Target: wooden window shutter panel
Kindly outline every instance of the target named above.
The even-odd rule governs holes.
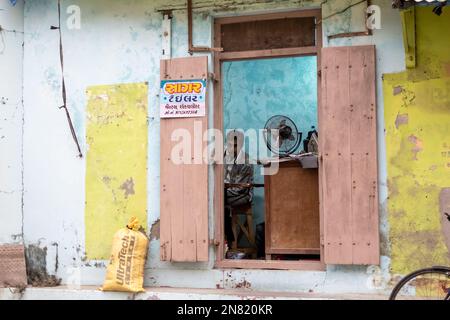
[[[322,195],[324,223],[324,259],[327,264],[379,265],[380,260],[378,198],[377,145],[376,92],[376,69],[375,46],[328,47],[322,50],[322,104],[319,116],[322,176]]]
[[[191,135],[191,153],[194,158],[194,122],[201,122],[204,131],[208,129],[207,116],[199,118],[161,119],[160,124],[160,250],[160,261],[185,262],[204,262],[208,261],[209,238],[208,233],[208,167],[206,163],[198,164],[187,164],[175,165],[172,160],[172,148],[179,142],[171,140],[172,132],[177,129],[187,129]],[[205,55],[201,57],[195,57],[161,60],[161,80],[173,80],[206,79],[208,74],[208,59]],[[202,150],[206,149],[206,142],[202,142]]]

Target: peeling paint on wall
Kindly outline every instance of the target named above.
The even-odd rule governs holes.
[[[450,169],[446,164],[450,159],[441,155],[450,133],[450,112],[430,112],[433,102],[429,88],[438,88],[450,80],[437,79],[418,82],[404,82],[403,86],[416,93],[419,100],[414,104],[410,104],[404,107],[400,96],[392,96],[392,86],[399,83],[395,80],[385,77],[384,87],[386,107],[385,115],[386,127],[389,187],[389,206],[388,204],[392,261],[392,269],[394,273],[404,274],[416,269],[436,264],[449,264],[448,257],[448,248],[444,245],[439,208],[439,194],[442,188],[450,185]],[[402,109],[407,109],[408,115],[408,124],[398,126],[398,114],[406,111]]]
[[[147,147],[147,112],[148,90],[147,84],[137,83],[106,86],[97,86],[88,88],[87,93],[88,106],[87,133],[87,140],[89,147],[87,155],[86,190],[86,254],[89,259],[107,259],[110,254],[111,242],[116,231],[125,226],[131,216],[136,216],[142,225],[147,226],[147,189],[146,185]]]
[[[442,230],[447,247],[449,259],[450,259],[450,188],[445,188],[441,191],[440,196],[440,206],[441,220]]]
[[[399,127],[403,125],[407,125],[409,121],[409,115],[407,114],[399,114],[397,117],[395,124],[397,129],[399,129]]]
[[[414,135],[412,135],[408,137],[409,142],[413,145],[411,151],[413,154],[413,160],[418,160],[418,155],[422,150],[423,152],[423,141]]]
[[[103,283],[103,261],[92,261],[90,252],[85,253],[85,233],[103,232],[103,222],[85,219],[85,180],[85,163],[74,158],[70,135],[59,111],[54,107],[60,105],[59,66],[57,35],[48,28],[58,20],[54,0],[40,0],[25,2],[25,25],[24,92],[26,113],[24,146],[25,176],[25,235],[28,243],[36,243],[42,238],[59,241],[60,247],[58,276],[63,277],[63,283],[70,283],[70,269],[82,268],[81,284],[86,285]],[[85,140],[86,120],[86,87],[93,84],[149,81],[149,101],[154,104],[159,93],[159,61],[161,53],[161,28],[162,14],[156,10],[172,5],[180,10],[174,11],[172,41],[173,57],[187,57],[187,20],[185,0],[168,1],[160,0],[123,0],[119,1],[101,0],[76,0],[83,13],[81,30],[72,31],[63,26],[65,65],[67,76],[68,101],[72,108],[75,127],[83,146],[91,144]],[[343,272],[332,269],[327,272],[310,273],[302,271],[250,271],[245,274],[246,281],[251,283],[252,290],[303,291],[313,287],[316,292],[333,290],[348,292],[368,290],[364,285],[367,275],[364,268],[352,267]],[[209,264],[172,264],[159,261],[159,242],[156,236],[152,241],[146,274],[146,283],[151,286],[193,287],[198,288],[233,288],[235,283],[241,283],[243,270],[234,271],[230,277],[232,281],[224,287],[225,271],[214,269],[213,247]],[[194,1],[194,7],[204,6],[194,10],[194,44],[211,46],[213,18],[221,16],[266,13],[319,7],[323,0],[216,0]],[[377,44],[378,79],[381,85],[381,73],[401,71],[404,66],[400,24],[397,10],[391,10],[390,3],[384,0],[372,0],[382,8],[383,29],[374,31],[374,37],[363,37],[336,39],[323,45],[356,45]],[[148,219],[152,223],[159,219],[159,111],[150,105],[148,123],[149,136],[147,185]],[[363,16],[358,5],[339,17],[323,21],[326,35],[348,30],[361,31],[361,25],[354,20]],[[379,123],[379,149],[381,165],[382,239],[388,239],[388,226],[385,200],[384,125]],[[99,188],[108,188],[124,200],[124,190],[119,188],[128,178],[133,177],[136,195],[129,195],[128,201],[139,193],[134,174],[126,174],[117,179],[113,175],[106,173],[97,177],[105,184]],[[328,0],[323,8],[323,17],[341,10],[348,1]],[[101,236],[102,240],[93,243],[109,247],[110,236]],[[383,104],[380,84],[379,97],[379,118],[383,116]],[[389,256],[389,244],[382,240],[382,255]],[[107,219],[119,219],[121,228],[127,220],[110,213]],[[384,273],[389,265],[389,257],[382,257]],[[211,237],[214,227],[211,210],[210,219]],[[157,223],[151,234],[157,236]],[[4,188],[9,192],[17,188]],[[53,260],[46,268],[53,267]],[[11,233],[20,233],[20,229]]]
[[[160,219],[157,220],[157,221],[152,224],[150,232],[150,240],[159,240],[160,238]]]
[[[416,8],[417,24],[418,68],[398,74],[384,75],[385,118],[389,185],[389,200],[388,204],[391,248],[391,269],[394,274],[405,274],[416,269],[437,265],[449,265],[450,261],[447,231],[450,223],[444,219],[440,209],[442,202],[442,189],[450,187],[450,167],[446,164],[450,163],[450,78],[446,77],[445,67],[450,61],[448,54],[450,50],[450,34],[435,33],[435,30],[450,30],[450,20],[443,17],[438,17],[431,12],[432,8]]]
[[[7,0],[0,0],[0,23],[0,72],[1,76],[0,81],[0,179],[0,244],[7,243],[19,243],[23,242],[22,231],[22,214],[23,176],[22,140],[24,111],[22,102],[23,94],[22,88],[23,66],[23,44],[24,40],[23,29],[24,18],[23,9],[23,1],[18,2],[16,6],[12,7]]]
[[[58,286],[60,283],[62,280],[53,275],[49,275],[47,269],[47,247],[42,248],[38,245],[29,245],[26,249],[26,264],[28,283],[29,284],[35,287],[51,287]]]

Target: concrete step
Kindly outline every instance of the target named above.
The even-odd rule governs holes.
[[[0,300],[387,300],[388,296],[380,295],[354,294],[327,294],[305,293],[275,292],[268,292],[241,290],[203,289],[175,288],[146,288],[146,292],[137,294],[114,292],[101,292],[98,287],[84,286],[77,288],[72,288],[65,286],[58,286],[60,287],[44,288],[29,287],[21,291],[15,288],[0,288]]]

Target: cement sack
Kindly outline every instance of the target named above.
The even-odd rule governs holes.
[[[100,290],[107,291],[112,291],[131,292],[135,293],[145,291],[143,287],[144,275],[144,270],[147,254],[148,245],[149,241],[145,233],[140,231],[140,226],[138,220],[133,217],[125,228],[118,230],[114,236],[113,241],[110,262],[107,268],[106,278],[103,286]]]

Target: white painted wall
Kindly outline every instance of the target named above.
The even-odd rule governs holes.
[[[23,169],[22,162],[22,141],[23,115],[22,92],[23,62],[23,1],[18,1],[14,7],[9,0],[0,0],[0,25],[3,31],[0,31],[0,243],[20,243],[22,239],[22,173]]]
[[[27,1],[25,8],[24,103],[25,107],[24,146],[25,187],[24,204],[24,230],[26,243],[48,248],[47,265],[49,273],[57,273],[64,283],[101,285],[105,274],[105,261],[86,261],[84,254],[84,237],[85,161],[76,157],[77,153],[63,112],[57,108],[61,105],[58,32],[50,29],[50,25],[57,25],[57,8],[54,0]],[[166,0],[95,0],[63,0],[63,13],[68,4],[81,7],[81,30],[69,30],[63,25],[63,35],[68,103],[84,153],[86,152],[85,135],[85,88],[91,85],[149,81],[148,209],[149,221],[148,229],[159,216],[159,131],[158,98],[162,15],[155,10],[168,5]],[[382,267],[329,267],[327,272],[213,270],[211,264],[172,264],[159,262],[159,241],[152,241],[146,273],[146,285],[215,288],[234,288],[244,280],[250,282],[253,289],[263,290],[310,291],[369,292],[383,286],[388,278],[389,259],[386,212],[381,210],[383,247]],[[398,11],[391,10],[388,1],[378,0],[373,2],[382,6],[382,29],[374,31],[374,37],[363,37],[351,40],[335,40],[327,45],[374,44],[378,47],[379,145],[380,159],[381,207],[385,208],[386,192],[386,174],[381,77],[382,73],[402,71],[404,59]],[[213,17],[246,13],[268,12],[307,7],[318,7],[321,1],[286,0],[269,3],[259,0],[238,2],[229,0],[221,0],[221,4],[231,4],[231,10],[216,7],[212,4],[194,13],[194,41],[196,45],[211,45]],[[187,19],[185,10],[175,10],[173,21],[172,56],[177,57],[187,56]],[[346,23],[356,30],[358,20],[348,16],[335,21],[324,21],[324,33],[344,29]],[[342,1],[331,1],[324,9],[324,16],[342,6]],[[179,0],[170,2],[181,8],[186,2]],[[213,215],[210,209],[210,229],[212,235]]]

